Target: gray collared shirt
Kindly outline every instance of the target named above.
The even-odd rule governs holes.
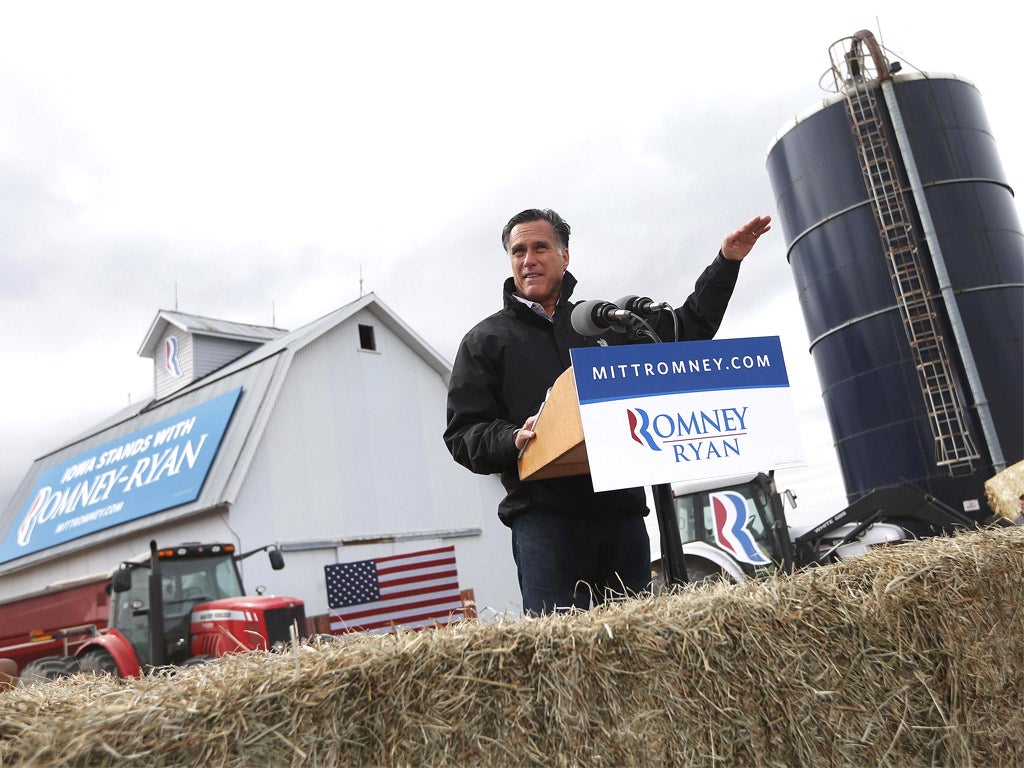
[[[552,318],[548,315],[541,304],[525,298],[513,293],[512,296],[518,301],[529,307],[534,312],[550,322],[553,322]]]

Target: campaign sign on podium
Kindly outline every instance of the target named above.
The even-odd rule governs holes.
[[[590,470],[595,491],[720,477],[804,465],[804,460],[779,337],[756,337],[733,339],[572,349],[571,358]]]

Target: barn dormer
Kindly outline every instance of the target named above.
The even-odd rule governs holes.
[[[284,335],[287,331],[273,327],[253,325],[215,319],[166,310],[159,310],[139,350],[139,356],[154,359],[154,389],[156,400],[165,397],[229,363],[266,342]]]

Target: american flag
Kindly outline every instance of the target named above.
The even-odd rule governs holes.
[[[367,560],[325,565],[325,576],[332,632],[364,631],[371,633],[391,632],[395,627],[418,628],[457,621],[465,617],[458,580],[454,546],[440,548]]]

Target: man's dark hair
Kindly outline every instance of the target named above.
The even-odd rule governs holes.
[[[508,251],[511,230],[518,224],[542,220],[547,221],[553,226],[557,240],[557,247],[562,250],[568,246],[570,234],[570,226],[561,216],[551,209],[535,209],[523,210],[511,218],[502,230],[501,239],[503,248]]]

